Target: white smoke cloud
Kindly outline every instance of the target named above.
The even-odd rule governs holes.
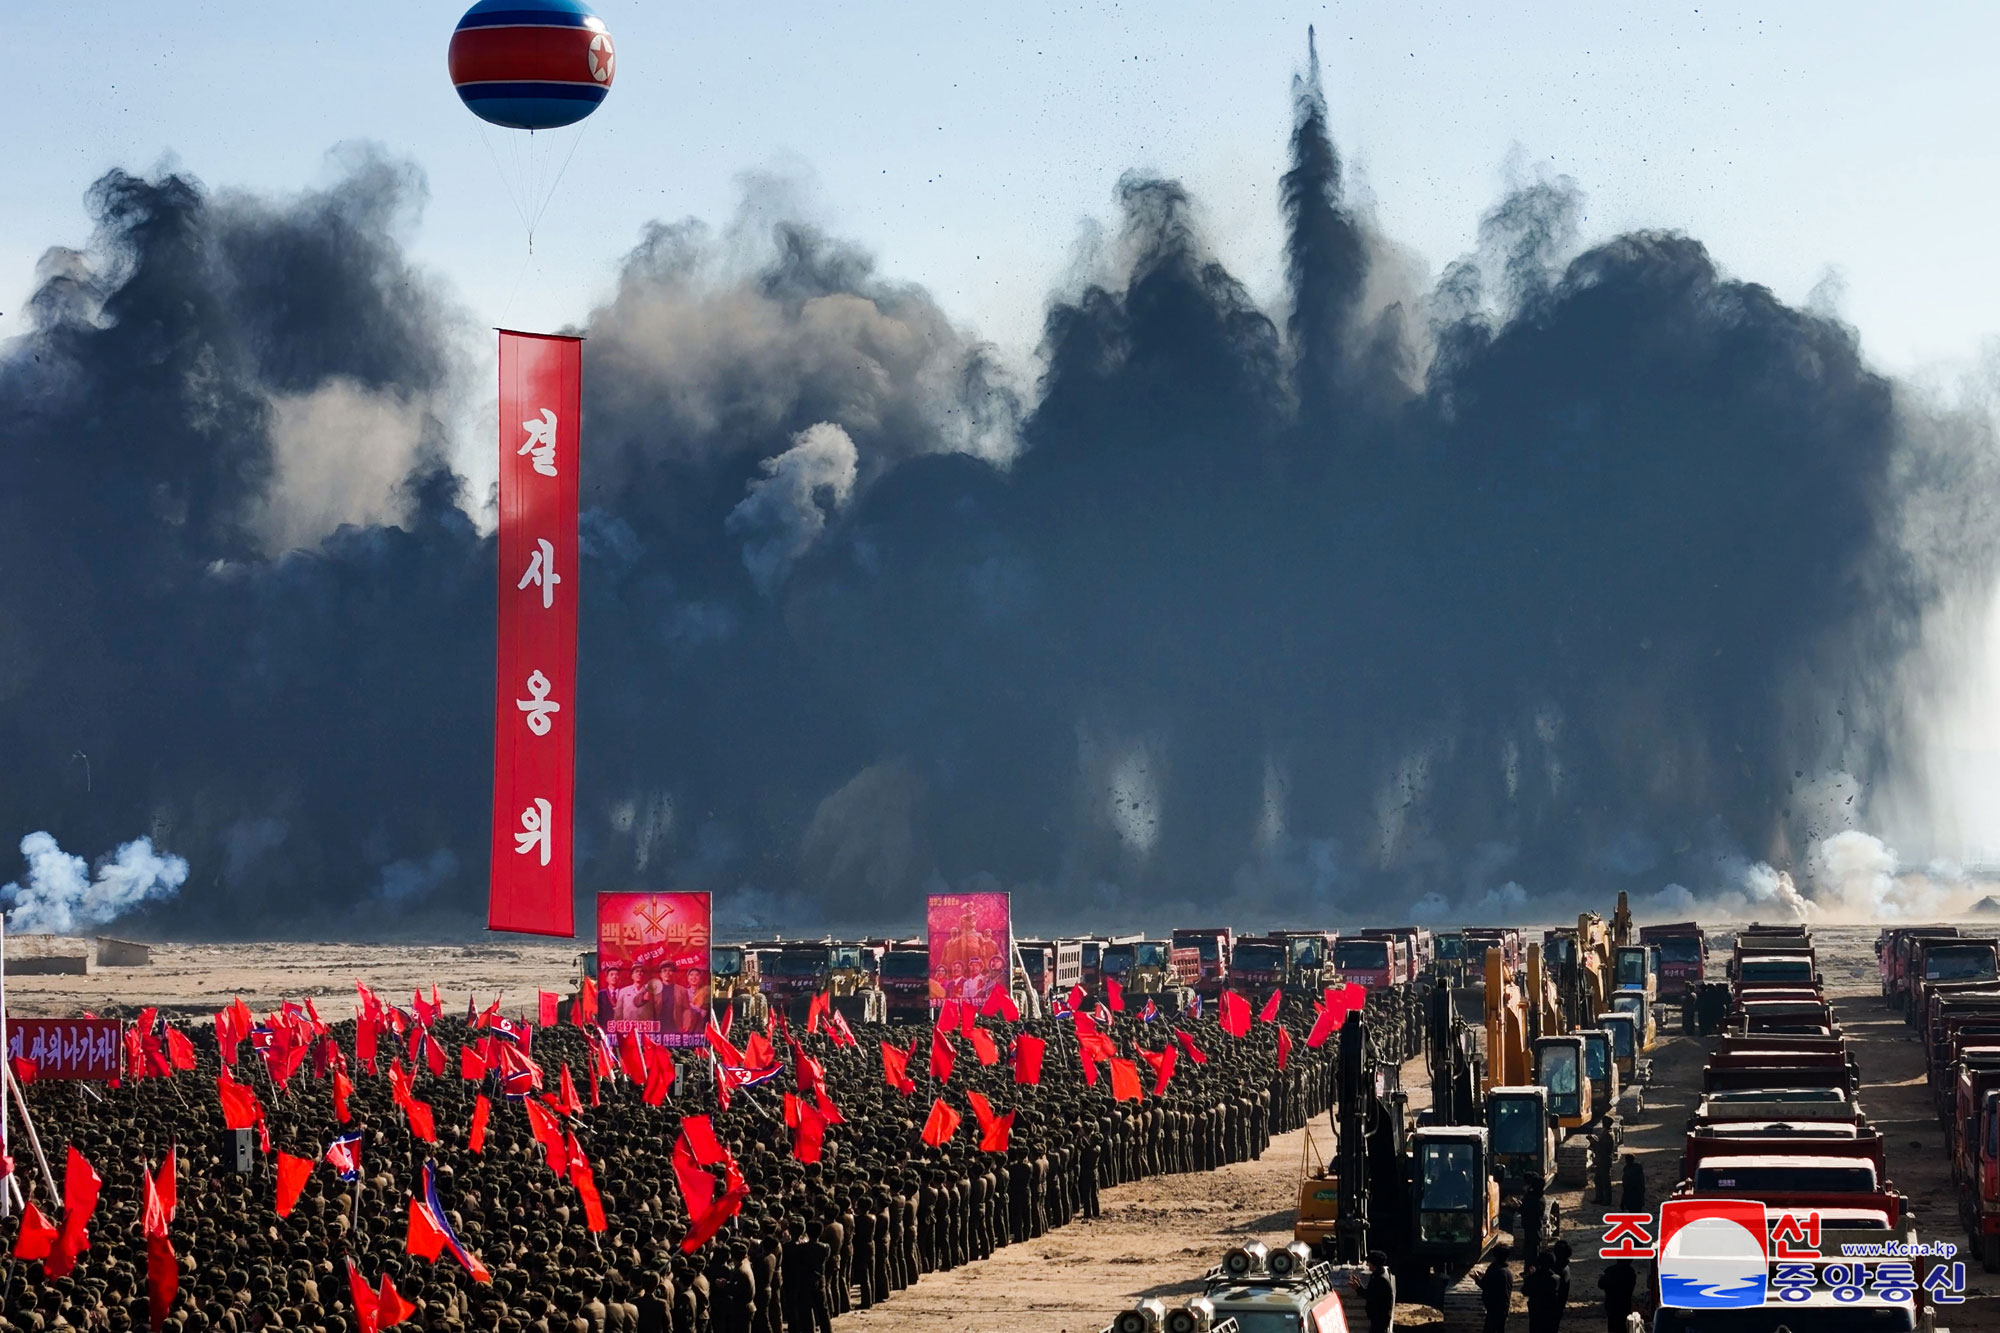
[[[838,425],[822,421],[799,433],[785,452],[761,461],[764,477],[749,484],[747,494],[726,519],[727,531],[746,535],[742,559],[760,590],[767,595],[773,592],[793,563],[811,549],[825,529],[829,511],[838,511],[851,497],[858,475],[858,453],[849,434]]]
[[[343,524],[371,525],[400,522],[406,514],[401,485],[419,458],[431,416],[429,406],[391,391],[375,392],[349,379],[335,379],[304,395],[270,395],[273,481],[251,522],[270,555],[313,545]]]
[[[64,852],[50,833],[34,832],[21,839],[20,849],[29,866],[25,884],[17,882],[0,887],[0,895],[13,905],[7,916],[7,930],[22,934],[71,934],[108,923],[143,903],[174,898],[190,873],[186,859],[156,852],[149,838],[143,837],[119,846],[112,855],[99,861],[94,873],[84,859]]]

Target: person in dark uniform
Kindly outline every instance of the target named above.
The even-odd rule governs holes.
[[[1367,1255],[1368,1279],[1364,1294],[1364,1306],[1368,1321],[1368,1333],[1393,1333],[1396,1301],[1396,1288],[1394,1275],[1387,1270],[1387,1253],[1375,1249]]]
[[[1525,1272],[1522,1287],[1527,1300],[1529,1333],[1558,1333],[1563,1316],[1562,1288],[1553,1254],[1543,1251],[1538,1253]]]
[[[1484,1333],[1504,1333],[1514,1287],[1513,1275],[1508,1266],[1510,1251],[1506,1245],[1496,1247],[1491,1261],[1478,1282],[1484,1314]]]
[[[1637,1272],[1629,1259],[1617,1259],[1612,1262],[1600,1276],[1598,1284],[1604,1293],[1603,1304],[1607,1333],[1625,1333],[1628,1317],[1632,1313],[1634,1293],[1637,1283]]]
[[[1620,1207],[1623,1212],[1646,1212],[1646,1180],[1644,1170],[1633,1154],[1627,1153],[1623,1158]]]

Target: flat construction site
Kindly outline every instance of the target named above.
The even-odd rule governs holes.
[[[1273,1244],[1288,1240],[1308,1132],[1323,1153],[1332,1146],[1325,1117],[1311,1129],[1277,1136],[1264,1158],[1204,1174],[1157,1177],[1103,1192],[1101,1219],[1083,1220],[949,1273],[933,1274],[873,1310],[843,1316],[836,1325],[855,1333],[1097,1333],[1118,1310],[1150,1295],[1170,1300],[1199,1290],[1199,1277],[1228,1247],[1254,1238]],[[574,946],[508,944],[450,947],[254,944],[157,946],[150,967],[102,969],[90,976],[9,977],[6,994],[12,1014],[69,1014],[84,1009],[156,1005],[181,1014],[213,1011],[238,994],[260,1011],[297,996],[350,994],[356,978],[387,995],[436,984],[448,1005],[475,991],[483,1004],[504,993],[509,1009],[532,1007],[534,989],[564,987],[573,973]],[[1815,927],[1822,972],[1862,1074],[1862,1106],[1886,1136],[1891,1179],[1911,1200],[1923,1239],[1963,1240],[1942,1129],[1931,1109],[1920,1050],[1898,1013],[1880,1004],[1873,947],[1876,927]],[[1663,1034],[1644,1113],[1628,1124],[1626,1146],[1647,1168],[1650,1205],[1677,1179],[1685,1124],[1700,1083],[1703,1045],[1676,1032]],[[1603,1208],[1573,1190],[1553,1196],[1564,1206],[1564,1236],[1575,1250],[1566,1330],[1602,1330],[1597,1284]],[[1956,1332],[2000,1329],[2000,1277],[1967,1263],[1968,1303],[1940,1312],[1939,1324]],[[1429,1102],[1422,1060],[1405,1066],[1404,1085],[1416,1107]],[[1398,1328],[1436,1325],[1436,1311],[1407,1301],[1398,1312]],[[1526,1329],[1525,1307],[1518,1299],[1510,1328]]]

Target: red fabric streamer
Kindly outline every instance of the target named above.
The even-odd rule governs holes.
[[[1281,1025],[1277,1028],[1276,1053],[1277,1068],[1282,1071],[1286,1069],[1293,1044],[1292,1038],[1286,1028]]]
[[[168,1231],[172,1202],[163,1202],[155,1175],[142,1170],[144,1185],[142,1212],[142,1231],[147,1247],[147,1276],[149,1326],[153,1333],[161,1333],[178,1291],[178,1266]],[[172,1156],[162,1171],[172,1171]]]
[[[487,1064],[478,1052],[469,1047],[461,1046],[460,1059],[460,1075],[463,1080],[476,1082],[484,1079],[487,1072]]]
[[[1124,1012],[1125,1008],[1122,987],[1115,978],[1107,976],[1103,978],[1108,1006],[1114,1012]]]
[[[254,1128],[265,1116],[260,1102],[251,1088],[236,1081],[226,1069],[219,1073],[217,1080],[218,1092],[223,1111],[225,1128],[232,1130]]]
[[[379,1327],[377,1316],[378,1296],[362,1279],[352,1260],[348,1259],[347,1270],[350,1298],[355,1310],[355,1322],[359,1333],[378,1333]]]
[[[275,1178],[276,1182],[276,1211],[280,1217],[289,1217],[311,1175],[314,1164],[311,1160],[280,1151],[277,1155]]]
[[[559,1008],[560,998],[558,994],[537,990],[537,1020],[539,1025],[545,1027],[557,1026],[559,1022]]]
[[[478,1094],[476,1099],[468,1137],[468,1151],[475,1155],[482,1154],[490,1113],[490,1102],[484,1094]]]
[[[1275,989],[1262,1007],[1258,1015],[1258,1021],[1268,1024],[1275,1021],[1281,1007],[1283,998],[1281,989]]]
[[[567,1140],[569,1177],[571,1184],[577,1189],[584,1207],[587,1226],[592,1233],[601,1233],[608,1229],[608,1222],[588,1159],[572,1133]]]
[[[1248,1035],[1250,1024],[1249,1006],[1244,998],[1232,990],[1227,990],[1222,993],[1218,1009],[1218,1021],[1223,1031],[1233,1037],[1240,1039]]]
[[[984,1030],[975,1026],[967,1034],[976,1057],[982,1066],[991,1066],[997,1063],[1000,1057],[997,1047],[990,1034]]]
[[[1016,1036],[1014,1044],[1014,1082],[1034,1086],[1040,1083],[1046,1044],[1044,1040],[1026,1033],[1021,1033]]]
[[[341,1072],[335,1071],[332,1077],[332,1096],[334,1109],[338,1123],[345,1125],[351,1122],[352,1117],[347,1100],[352,1096],[354,1089],[352,1082]]]
[[[1197,1065],[1206,1064],[1208,1056],[1198,1048],[1191,1035],[1184,1031],[1175,1029],[1175,1039],[1183,1054]]]
[[[196,1067],[196,1056],[193,1045],[184,1032],[177,1028],[168,1028],[166,1035],[167,1050],[172,1067],[175,1071],[182,1072],[193,1071]]]
[[[929,1073],[941,1083],[949,1082],[955,1063],[955,1050],[948,1036],[941,1030],[933,1030],[928,1065]]]
[[[578,500],[581,340],[502,331],[499,335],[498,619],[489,929],[568,937],[573,935],[573,815],[578,559]],[[597,1017],[589,981],[574,1017],[580,1025]]]
[[[89,1247],[87,1227],[101,1191],[102,1180],[83,1156],[72,1146],[68,1149],[63,1188],[64,1211],[62,1223],[49,1253],[44,1261],[44,1275],[54,1278],[63,1277],[73,1270],[78,1256]]]
[[[957,1029],[960,1024],[961,1001],[954,999],[947,999],[942,1002],[934,1022],[934,1028],[939,1031],[949,1032]]]
[[[951,1139],[962,1121],[963,1117],[939,1097],[934,1102],[922,1131],[922,1140],[927,1146],[938,1147]]]
[[[522,1102],[528,1116],[533,1137],[542,1145],[549,1168],[559,1176],[567,1176],[567,1152],[562,1130],[554,1114],[544,1106],[531,1100]]]
[[[910,1096],[915,1090],[915,1082],[908,1077],[907,1066],[912,1053],[885,1041],[881,1043],[881,1050],[885,1083],[903,1096]]]
[[[1109,1061],[1111,1073],[1112,1097],[1119,1101],[1138,1101],[1143,1099],[1142,1087],[1135,1062],[1120,1058],[1114,1058]]]
[[[26,1204],[17,1238],[12,1253],[14,1258],[26,1261],[43,1260],[50,1254],[55,1240],[59,1234],[59,1228],[50,1222],[32,1200]]]
[[[981,1017],[997,1017],[1007,1022],[1018,1022],[1020,1017],[1019,1009],[1006,988],[997,987],[988,993],[986,1000],[980,1011]]]

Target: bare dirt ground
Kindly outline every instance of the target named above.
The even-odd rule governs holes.
[[[1103,1218],[1075,1223],[1028,1244],[1006,1247],[990,1260],[932,1276],[874,1310],[843,1317],[840,1326],[858,1333],[987,1333],[991,1330],[1097,1333],[1115,1312],[1148,1295],[1168,1299],[1199,1291],[1199,1277],[1226,1248],[1253,1238],[1276,1244],[1289,1239],[1306,1131],[1277,1136],[1264,1158],[1206,1174],[1157,1178],[1103,1193]],[[88,977],[8,977],[8,1011],[24,1015],[126,1010],[153,1004],[187,1016],[209,1013],[237,995],[259,1010],[307,994],[330,998],[327,1017],[344,1016],[355,979],[389,995],[435,984],[453,1006],[471,992],[484,1004],[503,994],[508,1013],[532,1012],[535,989],[563,989],[573,976],[574,946],[509,942],[456,947],[253,944],[156,946],[151,967],[102,970]],[[1863,1107],[1887,1135],[1890,1177],[1911,1198],[1924,1239],[1961,1239],[1944,1140],[1924,1086],[1921,1054],[1899,1014],[1880,1005],[1873,950],[1874,927],[1817,928],[1823,974],[1861,1069]],[[1685,1121],[1700,1083],[1704,1046],[1673,1031],[1663,1032],[1644,1114],[1628,1118],[1626,1146],[1646,1166],[1651,1204],[1678,1178]],[[1601,1329],[1597,1285],[1603,1209],[1584,1190],[1558,1193],[1573,1258],[1571,1303],[1564,1330]],[[1973,1299],[1940,1315],[1953,1333],[2000,1332],[2000,1279],[1973,1264],[1966,1271]],[[1398,1328],[1435,1327],[1436,1312],[1411,1300],[1398,1308]],[[1419,1060],[1405,1067],[1403,1084],[1417,1106],[1428,1102],[1425,1070]],[[1324,1152],[1332,1143],[1324,1117],[1311,1131]],[[1509,1322],[1525,1328],[1523,1312]]]

